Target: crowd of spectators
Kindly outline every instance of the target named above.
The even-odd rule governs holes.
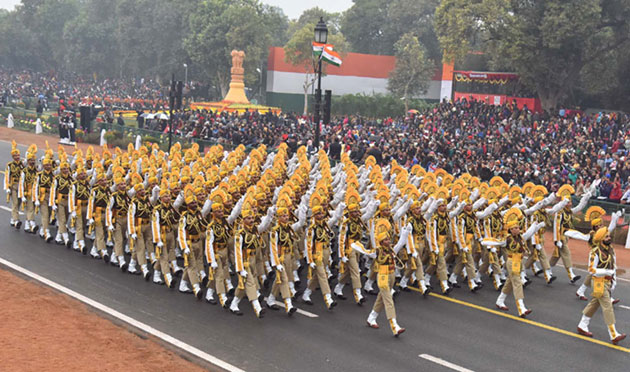
[[[428,169],[442,168],[454,174],[468,172],[486,181],[498,174],[508,182],[519,184],[531,181],[553,190],[566,183],[573,184],[578,195],[583,193],[595,179],[601,179],[598,198],[609,201],[630,203],[630,117],[624,114],[599,112],[589,115],[579,112],[558,114],[536,113],[510,105],[495,106],[480,102],[463,100],[455,103],[443,102],[416,115],[397,118],[372,119],[354,115],[334,118],[329,125],[322,125],[320,142],[333,159],[338,159],[341,149],[349,151],[353,160],[358,162],[371,154],[384,164],[393,159],[408,166],[419,164]],[[277,115],[248,112],[243,114],[217,113],[202,111],[187,111],[175,113],[175,132],[183,136],[217,141],[221,143],[255,145],[261,143],[274,146],[284,141],[293,149],[303,144],[312,150],[314,133],[308,117],[285,113]]]
[[[320,144],[335,160],[342,149],[349,151],[352,159],[358,162],[372,154],[379,162],[386,163],[393,159],[404,165],[420,164],[427,169],[443,168],[455,175],[468,172],[486,181],[496,175],[519,185],[531,181],[553,190],[566,183],[573,184],[579,196],[594,180],[601,179],[597,197],[613,202],[630,203],[630,115],[611,112],[586,113],[565,111],[536,113],[510,104],[498,106],[476,101],[461,100],[457,102],[442,102],[418,113],[394,118],[368,118],[357,115],[336,117],[321,128]],[[303,144],[313,152],[314,130],[309,117],[290,113],[266,114],[250,111],[241,114],[188,109],[175,111],[173,117],[173,130],[176,135],[231,145],[242,144],[254,146],[263,143],[272,147],[286,141],[292,150]],[[95,81],[79,78],[63,81],[45,74],[29,73],[10,75],[0,71],[0,90],[13,97],[37,97],[42,95],[49,101],[65,93],[65,99],[116,97],[128,100],[129,105],[123,108],[136,110],[138,127],[164,133],[169,131],[169,121],[162,116],[147,116],[146,107],[133,106],[137,100],[153,100],[160,105],[147,108],[156,114],[164,110],[163,89],[155,82],[138,80],[131,82],[112,80]],[[122,117],[115,118],[112,114],[111,121],[124,125]],[[105,112],[114,110],[109,106]]]

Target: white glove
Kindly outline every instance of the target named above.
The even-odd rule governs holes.
[[[138,239],[137,238],[137,234],[136,233],[132,233],[134,234],[131,234],[130,238],[134,240]]]
[[[248,274],[247,271],[243,270],[239,272],[239,275],[244,278],[246,278]]]
[[[280,264],[276,266],[276,269],[280,272],[282,272],[284,269],[283,265]]]
[[[11,193],[11,189],[5,189],[5,192],[10,195]]]
[[[412,253],[412,257],[414,258],[418,258],[418,254],[417,251],[415,251]]]
[[[555,244],[558,248],[562,248],[562,241],[556,241]]]
[[[114,226],[108,226],[108,231],[113,232],[114,230]]]
[[[72,218],[76,218],[77,214],[76,215],[76,211],[73,211],[70,216]]]
[[[22,197],[21,201],[23,202],[21,203],[26,203],[27,201],[28,200],[24,197]]]
[[[186,255],[189,255],[190,253],[190,249],[188,248],[186,248],[183,253]]]
[[[35,204],[35,206],[39,207],[40,205],[40,204],[39,200],[36,200],[34,204]]]
[[[160,241],[160,242],[157,243],[157,247],[161,249],[163,248],[164,244],[164,243]]]
[[[94,223],[94,219],[89,219],[86,221],[86,225],[89,226],[93,224]]]
[[[493,247],[490,249],[491,253],[495,253],[496,255],[497,251],[496,248]]]
[[[217,261],[213,262],[212,262],[210,266],[213,270],[218,268],[218,264],[215,262]]]
[[[540,251],[542,250],[542,245],[540,244],[536,244],[536,249]]]
[[[310,266],[313,270],[314,269],[316,268],[316,264],[314,263],[310,263],[309,267]]]
[[[468,253],[469,249],[468,247],[464,247],[463,250],[465,253]]]
[[[433,250],[432,249],[432,253],[437,254],[435,255],[439,254],[439,250],[437,249]]]
[[[348,258],[345,256],[341,258],[342,263],[346,263],[348,262]]]
[[[55,205],[53,205],[52,208],[53,211],[56,211],[57,210],[57,206]]]

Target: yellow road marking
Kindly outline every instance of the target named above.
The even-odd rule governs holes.
[[[432,292],[429,295],[437,298],[475,309],[510,319],[558,333],[580,339],[628,353],[630,353],[630,349],[597,339],[585,336],[542,323],[523,318],[500,311],[495,310],[464,301],[441,295]],[[417,288],[409,286],[408,288],[414,291],[421,293],[421,290]]]

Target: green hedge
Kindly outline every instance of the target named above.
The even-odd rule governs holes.
[[[405,108],[404,101],[391,95],[377,94],[372,95],[358,94],[346,94],[348,95],[336,96],[332,96],[331,109],[333,115],[353,115],[358,114],[367,117],[373,117],[380,118],[400,116],[405,115]],[[421,111],[429,107],[434,103],[426,100],[413,99],[409,101],[409,109],[415,109]]]

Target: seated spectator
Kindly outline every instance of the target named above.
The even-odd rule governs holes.
[[[612,184],[612,188],[610,193],[609,196],[609,201],[618,203],[623,195],[622,193],[621,184],[619,178],[619,176],[617,176]]]
[[[608,199],[610,195],[610,193],[612,189],[612,185],[609,179],[609,177],[604,177],[601,182],[599,186],[599,199]]]

